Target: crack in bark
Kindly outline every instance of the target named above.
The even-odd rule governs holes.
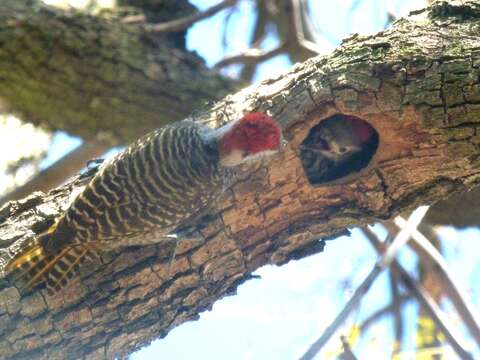
[[[475,135],[479,110],[469,103],[480,91],[480,87],[473,87],[471,96],[459,106],[449,106],[444,84],[463,84],[480,74],[473,64],[480,63],[478,22],[438,24],[422,20],[408,19],[396,22],[393,28],[371,37],[354,36],[345,41],[341,48],[328,57],[318,57],[296,67],[289,73],[229,97],[198,117],[199,121],[219,123],[225,112],[233,120],[247,111],[260,110],[274,114],[283,127],[290,144],[279,157],[246,174],[244,182],[235,184],[220,203],[216,218],[199,229],[203,244],[187,237],[178,244],[180,248],[170,274],[167,269],[170,244],[126,249],[102,255],[101,262],[82,272],[81,279],[54,298],[39,291],[47,309],[33,319],[22,314],[29,309],[28,296],[22,297],[7,283],[0,284],[0,323],[20,334],[34,329],[34,335],[24,337],[27,346],[0,334],[1,358],[24,357],[58,359],[66,355],[96,358],[122,357],[158,336],[165,336],[172,328],[210,308],[217,299],[232,294],[238,285],[250,278],[250,272],[265,264],[281,264],[322,250],[324,245],[319,239],[328,239],[343,233],[351,226],[389,217],[424,203],[438,200],[454,192],[469,189],[480,183],[479,146],[472,147],[473,137],[464,133],[469,126]],[[379,148],[371,164],[345,183],[311,187],[305,178],[296,151],[310,129],[324,119],[338,113],[356,116],[370,123],[380,135]],[[0,249],[10,249],[13,241],[25,244],[34,224],[39,227],[61,212],[71,191],[89,178],[85,176],[73,180],[56,191],[21,202],[11,202],[0,210]],[[439,105],[427,105],[433,90],[437,89]],[[40,332],[40,320],[50,324],[51,330]],[[449,37],[433,32],[439,26],[450,33]],[[465,37],[470,38],[458,53],[458,43]],[[412,34],[417,34],[418,42],[411,42]],[[70,318],[79,320],[73,328]],[[21,237],[12,236],[17,231]]]

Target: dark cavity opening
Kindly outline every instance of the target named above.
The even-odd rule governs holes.
[[[376,130],[367,122],[357,117],[348,115],[336,114],[320,122],[321,123],[310,129],[309,133],[300,146],[300,158],[307,178],[312,185],[318,185],[333,181],[359,171],[367,166],[377,150],[379,142],[379,136]]]

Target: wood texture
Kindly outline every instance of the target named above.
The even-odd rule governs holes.
[[[480,5],[476,1],[439,2],[427,9],[395,22],[391,29],[372,36],[351,36],[330,56],[318,57],[297,65],[288,73],[227,97],[200,120],[212,120],[212,127],[248,111],[268,111],[282,124],[288,144],[283,152],[270,162],[239,172],[237,182],[218,205],[218,214],[195,237],[182,239],[172,270],[167,270],[173,244],[133,248],[102,256],[101,262],[86,267],[80,279],[57,295],[49,297],[43,290],[23,296],[5,278],[0,290],[0,359],[97,359],[123,357],[186,321],[195,319],[221,297],[234,294],[237,286],[249,278],[252,271],[265,264],[281,264],[321,251],[325,244],[321,239],[330,239],[357,225],[389,218],[400,212],[437,201],[456,192],[471,189],[480,182],[479,141],[477,127],[480,121]],[[297,150],[310,128],[336,112],[353,115],[368,121],[380,134],[379,148],[371,164],[346,183],[311,187],[304,176]],[[70,195],[83,179],[76,179],[48,194],[35,194],[21,201],[9,203],[0,210],[0,266],[66,207]]]
[[[183,32],[163,35],[147,34],[143,23],[123,24],[121,11],[106,13],[102,16],[93,16],[79,12],[56,9],[31,0],[3,0],[0,9],[0,96],[2,109],[19,115],[23,120],[55,130],[59,129],[83,138],[114,144],[130,142],[152,129],[183,118],[196,108],[208,102],[217,100],[238,86],[236,82],[208,70],[199,56],[186,50]],[[187,2],[183,0],[164,6],[158,6],[156,13],[161,21],[167,21],[173,16],[183,16],[172,12],[173,8],[181,9]]]

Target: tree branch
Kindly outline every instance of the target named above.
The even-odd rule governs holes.
[[[305,19],[307,15],[302,0],[291,0],[292,4],[293,12],[294,36],[299,45],[309,51],[315,54],[320,54],[321,52],[318,46],[315,42],[311,41],[306,38],[304,30],[306,21]]]
[[[463,338],[454,328],[451,323],[434,300],[425,290],[422,286],[418,284],[396,260],[392,260],[391,266],[392,270],[399,274],[402,281],[410,293],[412,293],[429,316],[430,316],[437,326],[442,332],[449,343],[462,360],[473,360],[473,357],[466,349]],[[377,236],[365,227],[364,232],[378,253],[382,253],[382,245]]]
[[[203,60],[193,53],[186,52],[182,41],[174,41],[166,36],[150,35],[143,30],[143,24],[122,24],[121,15],[111,11],[104,17],[88,15],[80,12],[61,10],[28,0],[4,0],[0,9],[0,96],[4,109],[19,115],[23,120],[55,130],[59,129],[86,139],[109,143],[115,145],[134,140],[148,131],[164,124],[184,118],[196,107],[200,107],[207,101],[216,100],[234,90],[239,83],[214,73],[205,67]],[[166,12],[163,17],[171,16]]]
[[[404,327],[402,318],[401,313],[401,305],[402,305],[400,292],[398,288],[398,281],[395,274],[391,271],[389,274],[389,281],[390,289],[392,300],[391,306],[393,314],[394,326],[394,345],[392,351],[392,358],[394,358],[395,354],[401,349],[404,337]]]
[[[415,229],[421,221],[428,208],[423,207],[416,210],[410,217],[406,225],[397,235],[390,245],[386,249],[386,250],[377,261],[368,275],[354,293],[342,310],[333,321],[325,330],[319,339],[314,342],[299,360],[309,360],[313,359],[346,320],[350,314],[358,305],[361,300],[366,294],[375,280],[394,260],[398,252],[406,243],[409,240],[411,231]]]
[[[237,0],[224,0],[202,12],[198,12],[190,16],[184,18],[178,19],[163,23],[155,24],[148,24],[144,26],[145,31],[155,33],[175,32],[187,29],[196,22],[203,20],[210,17],[223,10],[233,6],[236,4]]]
[[[460,290],[449,271],[447,264],[442,256],[439,252],[424,235],[417,230],[412,232],[412,238],[418,249],[417,253],[422,257],[426,257],[434,266],[436,275],[440,281],[439,285],[448,296],[452,302],[460,316],[476,342],[480,347],[480,323],[477,312]],[[404,227],[405,221],[401,216],[397,216],[394,221],[399,228]]]
[[[285,45],[281,45],[271,50],[267,51],[256,48],[249,49],[242,53],[229,57],[223,59],[213,66],[217,69],[233,64],[240,63],[244,64],[253,63],[259,63],[265,61],[283,53],[286,49]]]
[[[413,299],[411,294],[401,294],[398,298],[396,303],[392,302],[386,306],[376,311],[363,321],[360,326],[360,334],[364,334],[369,327],[379,320],[385,316],[392,314],[395,316],[394,312],[397,306],[402,306]]]
[[[163,243],[153,246],[135,247],[102,254],[102,261],[85,267],[80,277],[61,293],[51,297],[42,290],[21,296],[7,277],[0,287],[0,358],[18,357],[60,359],[66,356],[98,359],[124,356],[155,338],[165,336],[171,329],[188,320],[194,319],[221,297],[234,293],[238,285],[249,278],[252,271],[265,264],[281,264],[321,251],[323,243],[318,240],[332,238],[355,226],[390,217],[423,204],[434,202],[450,194],[471,188],[480,183],[480,156],[474,131],[478,123],[480,91],[478,80],[480,68],[479,8],[476,2],[465,1],[461,8],[454,7],[442,12],[431,8],[394,24],[392,28],[377,35],[348,38],[337,51],[326,57],[318,57],[296,66],[285,74],[229,96],[197,118],[214,126],[238,118],[247,111],[264,111],[275,117],[283,128],[288,144],[282,153],[267,163],[240,171],[238,181],[220,201],[211,221],[202,225],[197,236],[181,240],[171,272],[167,271],[173,244]],[[299,148],[313,127],[333,115],[359,117],[375,128],[380,139],[376,152],[368,165],[335,182],[312,186],[304,174]],[[70,197],[89,176],[85,175],[45,195],[35,194],[21,201],[7,203],[0,211],[0,263],[26,245],[35,234],[47,228],[66,208]],[[455,89],[462,89],[462,96],[454,97]],[[468,128],[472,135],[464,136]]]

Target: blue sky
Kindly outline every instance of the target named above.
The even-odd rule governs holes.
[[[166,359],[230,359],[234,360],[267,359],[294,359],[299,357],[317,337],[342,308],[354,290],[370,270],[376,258],[375,253],[359,231],[353,229],[351,237],[342,237],[328,243],[325,252],[299,261],[294,261],[282,267],[264,266],[256,272],[262,279],[251,280],[238,288],[238,295],[223,299],[215,303],[212,310],[202,314],[199,321],[187,323],[176,328],[165,338],[157,341],[131,356],[131,360]],[[373,33],[382,29],[387,20],[385,11],[389,10],[405,15],[409,9],[421,7],[424,1],[384,1],[376,0],[354,1],[310,1],[314,21],[327,34],[326,41],[322,42],[325,52],[331,51],[350,33]],[[234,54],[246,48],[253,22],[252,3],[248,1],[240,1],[240,13],[231,19],[229,32],[230,40],[226,49],[222,48],[220,39],[205,41],[205,34],[222,34],[225,14],[219,14],[213,18],[195,25],[189,33],[187,43],[190,49],[197,51],[211,67],[224,56]],[[459,231],[452,229],[443,229],[442,236],[444,251],[454,274],[459,274],[460,287],[467,290],[478,309],[480,302],[479,290],[474,287],[480,270],[480,265],[477,259],[474,239],[480,240],[480,233],[474,229]],[[390,353],[393,336],[391,319],[386,318],[370,328],[353,349],[360,358],[368,353],[369,359],[386,359]],[[340,331],[347,335],[354,325],[360,323],[373,312],[389,302],[388,277],[385,272],[375,283],[359,307]],[[287,56],[280,56],[261,65],[253,81],[275,76],[291,66]],[[416,324],[417,305],[412,301],[405,308],[404,315],[406,322],[405,350],[414,349]],[[398,255],[402,264],[414,274],[417,257],[407,248]],[[339,342],[333,340],[317,358],[322,359],[334,358]],[[194,1],[199,8],[204,9],[214,4],[216,1]],[[277,44],[273,34],[263,45],[269,49]],[[375,226],[376,232],[383,237],[387,234],[381,226]],[[225,73],[235,74],[239,68],[233,67]],[[447,358],[456,358],[446,349]]]
[[[299,261],[293,261],[283,267],[265,266],[256,272],[262,279],[251,280],[239,287],[238,294],[216,302],[211,311],[202,313],[199,321],[186,323],[174,329],[166,338],[157,341],[130,356],[132,360],[167,359],[227,359],[236,360],[265,359],[294,359],[300,356],[336,315],[375,262],[376,255],[359,231],[353,229],[351,237],[343,237],[328,242],[325,252]],[[325,52],[331,51],[350,33],[373,33],[382,29],[386,22],[386,9],[405,15],[409,9],[422,7],[424,0],[413,0],[340,0],[320,1],[310,1],[313,20],[325,35],[321,45]],[[210,67],[224,57],[245,50],[254,19],[252,1],[244,0],[239,3],[239,12],[230,19],[228,48],[222,49],[220,35],[224,27],[225,12],[195,25],[188,34],[187,43],[189,48],[198,52]],[[466,290],[477,309],[480,305],[480,290],[477,285],[480,267],[476,242],[480,241],[480,232],[475,229],[458,230],[445,227],[441,232],[443,251],[452,271],[457,277],[461,288]],[[368,353],[368,359],[386,359],[390,352],[392,340],[392,320],[386,318],[371,327],[353,347],[355,353],[361,358]],[[347,334],[373,312],[389,302],[388,277],[385,272],[375,283],[366,297],[341,330],[342,334]],[[42,166],[47,166],[82,142],[63,133],[57,133],[50,151]],[[292,66],[286,56],[279,56],[260,66],[253,81],[275,76]],[[415,319],[418,308],[413,302],[405,306],[406,334],[406,350],[414,349]],[[409,250],[404,248],[399,255],[400,262],[414,275],[417,257]],[[332,359],[338,347],[338,342],[334,338],[317,359]],[[218,0],[192,0],[201,10],[215,4]],[[275,47],[276,41],[273,33],[264,43],[264,47]],[[387,232],[380,226],[376,226],[375,231],[383,238]],[[228,74],[236,74],[239,68],[234,66],[224,71]],[[454,319],[454,325],[460,326],[459,321]],[[452,354],[448,359],[456,359]]]

